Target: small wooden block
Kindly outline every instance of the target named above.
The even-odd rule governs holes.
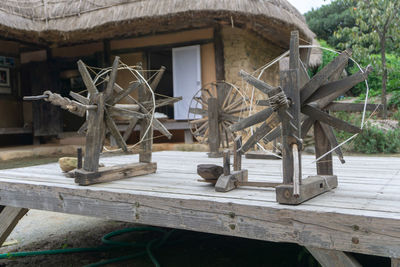
[[[244,182],[248,181],[248,171],[246,170],[242,170],[238,171],[234,171],[229,175],[225,176],[221,176],[217,181],[216,185],[215,186],[215,191],[220,192],[227,192],[232,190],[238,187],[238,182]]]
[[[280,185],[276,187],[276,200],[281,204],[297,205],[314,197],[337,187],[338,183],[336,174],[331,176],[329,175],[324,176],[320,175],[321,176],[310,176],[307,178],[302,180],[302,184],[300,186],[300,196],[297,198],[293,196],[293,185],[287,184]]]
[[[245,158],[250,159],[281,159],[281,158],[275,155],[262,151],[250,151],[245,154]]]
[[[197,172],[200,176],[206,180],[217,180],[223,173],[223,168],[220,166],[213,164],[199,164],[197,167]]]
[[[148,174],[155,173],[157,169],[157,163],[134,163],[132,164],[126,164],[108,167],[100,167],[97,172],[90,172],[80,169],[75,171],[75,183],[78,183],[80,185],[89,185],[99,183],[107,182],[131,177]]]

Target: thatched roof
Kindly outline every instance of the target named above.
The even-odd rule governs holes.
[[[311,52],[308,64],[308,68],[309,67],[313,69],[318,68],[322,63],[323,58],[322,57],[322,49],[318,47],[313,47],[312,49],[311,47]],[[280,60],[279,61],[279,69],[282,70],[288,70],[289,68],[289,57],[285,57]],[[315,46],[320,46],[319,42],[315,39],[312,41],[312,45]]]
[[[314,35],[307,26],[304,17],[291,5],[285,0],[0,0],[0,37],[23,40],[30,42],[54,45],[91,41],[118,37],[143,35],[169,31],[203,27],[215,25],[215,23],[233,23],[235,27],[242,27],[253,31],[283,47],[287,47],[290,30],[298,29],[302,38],[311,41]]]

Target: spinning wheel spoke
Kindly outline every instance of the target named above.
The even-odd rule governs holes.
[[[127,146],[125,141],[121,135],[114,121],[108,113],[106,109],[105,114],[105,120],[106,126],[109,130],[111,134],[115,139],[119,147],[125,152],[129,151],[128,150]]]
[[[116,56],[113,63],[112,68],[107,86],[105,90],[105,95],[106,101],[108,100],[113,93],[114,84],[116,80],[118,70],[119,58],[120,57]],[[119,100],[115,102],[116,104]]]
[[[91,95],[98,93],[98,91],[88,71],[86,65],[82,62],[84,61],[79,60],[77,64],[78,64],[78,69],[81,75],[83,81],[88,91]]]

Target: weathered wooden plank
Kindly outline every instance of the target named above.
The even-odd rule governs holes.
[[[339,130],[342,130],[351,133],[357,133],[361,132],[361,129],[348,123],[330,115],[328,113],[324,112],[321,110],[310,105],[306,105],[302,107],[301,111],[308,116],[314,119],[325,123]]]
[[[397,258],[392,258],[391,261],[391,267],[400,267],[400,258],[395,259]]]
[[[307,249],[320,264],[324,267],[361,267],[362,265],[358,263],[356,259],[352,256],[342,251],[324,249],[311,247],[306,247]]]
[[[2,206],[2,209],[0,213],[0,245],[2,245],[7,238],[15,227],[21,218],[27,213],[28,209],[8,206]]]
[[[326,108],[327,110],[335,112],[339,111],[356,112],[363,112],[365,104],[363,103],[347,103],[335,102],[331,102],[333,103],[327,105]],[[379,104],[366,104],[366,110],[369,111],[373,111],[378,110],[376,111],[382,110],[383,106]]]
[[[327,65],[315,75],[313,76],[309,82],[305,85],[303,87],[301,90],[300,99],[301,103],[305,103],[305,102],[321,85],[325,83],[325,82],[337,69],[341,67],[343,63],[347,61],[351,55],[352,54],[350,50],[347,50],[343,52]]]
[[[254,202],[249,205],[237,201],[232,202],[215,199],[207,199],[188,197],[181,195],[168,195],[157,193],[146,195],[140,192],[130,193],[126,190],[106,191],[100,188],[88,187],[83,190],[73,190],[55,186],[51,192],[45,186],[37,185],[31,185],[24,188],[11,186],[5,187],[0,182],[0,204],[9,203],[27,206],[32,208],[109,218],[126,221],[213,233],[280,242],[293,242],[308,246],[377,255],[395,257],[399,254],[398,231],[398,220],[373,217],[366,217],[362,212],[358,215],[342,214],[338,215],[336,211],[330,212],[328,208],[323,212],[315,212],[312,207],[307,210],[308,204],[295,209],[285,208],[284,217],[278,205],[269,208],[263,207],[261,202]],[[360,242],[356,245],[351,241],[355,235]],[[391,232],[381,232],[383,226]],[[47,202],[42,202],[45,196]],[[118,201],[114,200],[118,194]]]

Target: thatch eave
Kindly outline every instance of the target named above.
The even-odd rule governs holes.
[[[56,6],[48,7],[47,16],[45,11],[40,10],[35,13],[28,13],[21,15],[8,12],[0,6],[0,33],[3,37],[56,46],[75,43],[130,36],[139,36],[164,32],[212,26],[219,22],[231,24],[233,22],[233,26],[249,29],[272,41],[283,48],[287,48],[288,32],[294,29],[298,29],[302,38],[309,42],[315,36],[309,29],[300,13],[284,0],[254,0],[230,1],[226,0],[212,1],[157,0],[131,1],[122,1],[118,4],[95,9],[88,7],[78,12],[72,9],[63,13],[55,8],[61,8]]]

